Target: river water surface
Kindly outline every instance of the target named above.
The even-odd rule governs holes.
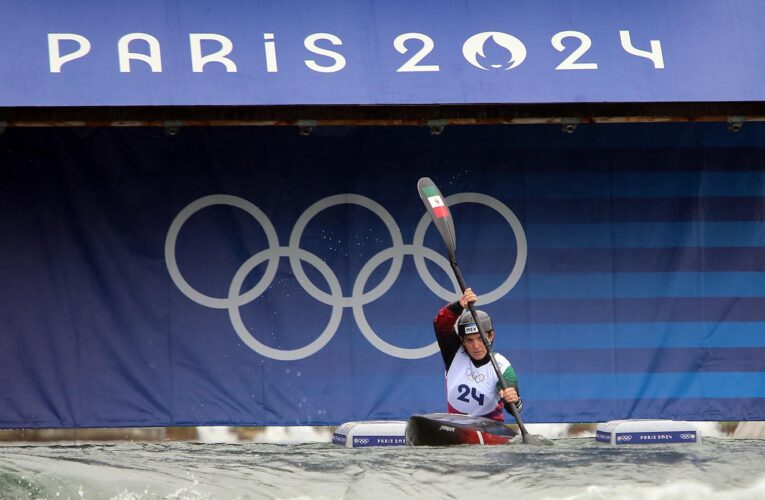
[[[552,445],[540,447],[513,445],[486,447],[416,448],[411,447],[347,449],[324,443],[279,445],[248,443],[199,443],[177,442],[59,445],[0,445],[0,498],[71,499],[317,499],[364,498],[394,500],[400,498],[497,498],[516,499],[559,498],[594,499],[609,498],[632,499],[740,499],[765,498],[765,441],[707,438],[700,444],[651,445],[615,447],[595,442],[592,438],[555,439]]]

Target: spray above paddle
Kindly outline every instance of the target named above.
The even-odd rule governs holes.
[[[464,292],[467,288],[466,284],[456,260],[456,236],[452,217],[444,198],[434,182],[430,178],[424,177],[418,181],[418,192],[435,226],[442,237],[448,253],[448,259],[461,290]],[[473,303],[468,303],[468,307],[479,330],[480,336],[489,354],[491,363],[497,375],[500,384],[503,389],[508,389],[497,363],[493,349],[485,331],[480,322]],[[524,444],[540,445],[539,439],[528,433],[517,409],[514,404],[505,403],[505,409],[513,415],[519,427]]]

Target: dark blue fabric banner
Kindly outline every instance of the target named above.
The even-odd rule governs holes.
[[[405,418],[414,413],[446,410],[443,368],[430,324],[439,307],[457,297],[440,238],[429,222],[415,187],[419,176],[430,176],[441,188],[454,215],[461,268],[497,327],[496,348],[516,366],[528,422],[600,421],[619,418],[670,418],[700,420],[765,420],[765,125],[748,123],[736,134],[721,124],[586,125],[567,135],[556,126],[448,127],[438,136],[423,128],[318,128],[305,137],[292,128],[185,128],[173,137],[156,128],[7,129],[0,137],[0,427],[329,424],[353,420]]]
[[[0,0],[0,106],[115,106],[248,105],[550,103],[765,101],[765,4],[760,0],[487,0],[437,1],[286,0],[282,1],[206,0],[163,1],[139,0],[129,2],[76,0],[53,2]]]

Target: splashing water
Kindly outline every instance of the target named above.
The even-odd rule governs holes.
[[[554,440],[554,446],[536,447],[519,445],[486,447],[416,448],[411,447],[348,449],[325,443],[282,445],[254,443],[190,443],[182,442],[63,445],[0,445],[0,498],[71,499],[229,499],[293,498],[312,499],[347,498],[475,498],[497,496],[539,499],[644,499],[731,499],[758,498],[765,496],[765,474],[762,469],[765,452],[764,441],[707,438],[700,444],[615,447],[595,442],[590,438]]]

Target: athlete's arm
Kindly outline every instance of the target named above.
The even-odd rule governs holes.
[[[503,378],[508,389],[503,392],[501,384],[497,382],[497,389],[500,393],[500,398],[508,402],[513,402],[520,413],[523,407],[523,403],[519,395],[517,375],[512,366],[508,366],[503,373]]]
[[[438,313],[433,323],[437,341],[443,358],[446,370],[448,370],[461,344],[459,337],[455,331],[454,326],[463,311],[463,309],[458,300],[441,308]]]
[[[448,304],[441,309],[434,320],[434,328],[437,340],[445,365],[447,372],[453,360],[461,345],[461,341],[455,330],[455,325],[460,316],[467,307],[469,302],[477,302],[477,297],[471,288],[466,288],[458,300],[458,301]]]

